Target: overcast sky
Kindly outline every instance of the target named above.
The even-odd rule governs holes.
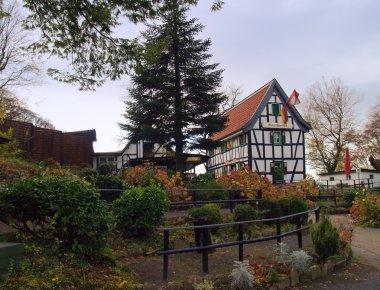
[[[275,77],[288,95],[296,88],[300,93],[301,102],[307,87],[323,78],[340,77],[345,84],[355,89],[362,98],[362,102],[358,107],[358,121],[363,120],[368,109],[375,104],[380,92],[380,1],[376,0],[227,0],[223,9],[217,12],[210,12],[211,0],[201,0],[199,6],[192,9],[191,14],[206,26],[200,38],[212,38],[211,52],[213,56],[212,61],[220,63],[220,67],[224,69],[224,83],[243,87],[242,99]],[[42,85],[19,89],[15,93],[20,97],[25,98],[31,109],[53,123],[58,130],[69,131],[96,129],[97,140],[94,144],[95,152],[114,151],[123,147],[119,140],[124,135],[116,123],[124,121],[122,115],[124,108],[123,100],[128,84],[128,76],[117,82],[108,82],[94,92],[81,92],[74,86],[57,82],[43,75]],[[43,69],[53,66],[52,60],[43,61]],[[129,25],[123,28],[133,32],[137,31],[136,27]]]

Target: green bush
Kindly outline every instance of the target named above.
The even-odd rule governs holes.
[[[314,246],[314,250],[319,257],[321,261],[325,261],[329,256],[332,256],[338,253],[339,243],[339,236],[337,228],[333,226],[328,218],[322,215],[319,221],[312,227],[311,232],[312,241]]]
[[[124,187],[123,183],[120,177],[119,177],[115,175],[97,175],[94,181],[95,187],[99,189],[118,189],[122,190]],[[107,201],[108,202],[112,202],[120,196],[122,191],[113,191],[101,190],[100,195],[102,199]]]
[[[306,200],[300,196],[296,195],[292,195],[294,196],[289,196],[281,199],[279,200],[279,204],[281,211],[282,215],[290,215],[306,211],[308,210],[308,206]]]
[[[62,249],[70,251],[80,256],[90,259],[96,259],[101,258],[106,242],[110,220],[107,205],[99,199],[99,194],[93,189],[87,186],[78,179],[64,176],[43,176],[35,178],[22,180],[0,191],[0,212],[2,212],[2,221],[22,231],[29,233],[33,236],[52,243],[57,243]]]
[[[262,199],[261,204],[261,209],[263,217],[266,218],[266,219],[279,217],[283,215],[282,212],[281,207],[278,200],[275,200],[268,197],[266,197]]]
[[[165,213],[169,208],[169,200],[165,192],[158,185],[152,184],[146,187],[134,187],[123,192],[120,197],[113,202],[113,213],[117,228],[119,229],[124,236],[142,236],[148,233],[162,222]]]
[[[345,201],[345,206],[347,207],[351,207],[355,199],[356,195],[355,190],[348,190],[350,191],[346,191],[342,194],[341,198]]]
[[[74,171],[76,175],[77,175],[84,180],[88,182],[93,182],[98,174],[96,170],[97,169],[91,168],[86,167],[84,168],[79,168]]]
[[[249,204],[239,204],[235,206],[233,213],[233,221],[237,222],[241,221],[245,221],[254,220],[260,219],[260,212]]]
[[[201,191],[197,191],[195,192],[196,196],[196,200],[210,201],[215,200],[225,200],[229,199],[229,197],[228,193],[223,185],[219,184],[214,180],[209,180],[211,181],[207,181],[207,183],[203,184],[199,184],[188,186],[189,192],[191,193],[191,188],[197,189],[201,189]]]
[[[191,179],[188,185],[188,187],[193,188],[197,188],[200,186],[205,185],[211,181],[215,181],[215,179],[213,175],[209,173],[203,173],[205,174],[200,174],[196,176]]]
[[[190,216],[194,219],[205,219],[212,224],[217,224],[222,222],[223,220],[220,210],[220,206],[216,204],[208,204],[201,207],[199,207],[191,208],[188,212]]]
[[[98,173],[101,175],[107,175],[112,174],[112,168],[113,168],[112,164],[107,163],[103,163],[99,165],[98,169]]]

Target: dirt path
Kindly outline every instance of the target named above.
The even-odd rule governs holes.
[[[238,246],[217,249],[214,253],[209,254],[209,274],[202,273],[202,255],[197,253],[176,254],[169,257],[169,271],[168,284],[163,280],[163,260],[162,256],[156,256],[124,261],[128,266],[132,270],[138,274],[142,283],[154,284],[157,286],[171,285],[172,284],[180,285],[184,282],[190,283],[199,282],[204,278],[210,280],[214,280],[221,276],[228,276],[232,269],[233,262],[238,260]],[[266,258],[272,255],[276,241],[268,241],[244,246],[244,254],[257,259],[261,256]],[[282,239],[290,248],[294,250],[298,248],[296,235]],[[304,236],[303,241],[304,249],[311,250],[312,246],[310,236]]]

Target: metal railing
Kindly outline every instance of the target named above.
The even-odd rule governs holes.
[[[302,232],[310,228],[310,226],[302,226],[301,217],[314,212],[317,222],[319,218],[319,206],[317,208],[307,211],[282,217],[249,221],[236,222],[221,224],[216,224],[192,226],[180,227],[164,228],[158,229],[163,232],[163,250],[158,251],[158,254],[163,256],[163,279],[168,280],[169,259],[169,255],[199,251],[202,253],[202,266],[204,274],[209,272],[208,261],[208,250],[226,247],[239,246],[239,261],[243,261],[244,253],[244,245],[271,240],[276,240],[279,244],[282,238],[290,235],[297,234],[299,248],[302,248]],[[201,242],[201,246],[199,245],[189,248],[169,249],[169,245],[170,233],[176,231],[194,231],[204,237],[208,236],[210,228],[217,228],[226,227],[228,226],[238,226],[238,237],[237,241],[233,241],[215,244],[213,246],[206,238]],[[264,222],[276,222],[276,235],[252,239],[244,239],[244,226],[249,224],[260,223]],[[295,217],[296,223],[296,229],[285,232],[281,232],[281,222],[290,219]]]
[[[231,214],[235,204],[238,203],[256,203],[260,209],[261,205],[262,195],[262,189],[252,188],[238,188],[236,189],[175,189],[175,191],[187,191],[192,198],[191,200],[172,202],[170,204],[171,207],[176,206],[194,205],[195,206],[205,204],[210,204],[214,203],[221,204],[228,204]],[[199,193],[203,192],[228,192],[228,199],[210,200],[199,200]],[[256,199],[248,198],[233,198],[238,194],[245,191],[254,192],[256,193]],[[126,189],[98,189],[99,193],[109,192],[114,193],[122,192]],[[163,190],[166,192],[170,192],[170,190]],[[111,202],[111,200],[105,200]]]

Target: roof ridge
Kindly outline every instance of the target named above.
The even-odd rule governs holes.
[[[249,99],[255,95],[267,86],[271,87],[270,86],[272,82],[276,81],[275,77],[274,79],[273,79],[267,83],[263,85],[258,89],[253,92],[246,97],[240,101],[234,106],[230,108],[222,114],[224,115],[226,114],[233,109],[237,107],[242,103]]]

